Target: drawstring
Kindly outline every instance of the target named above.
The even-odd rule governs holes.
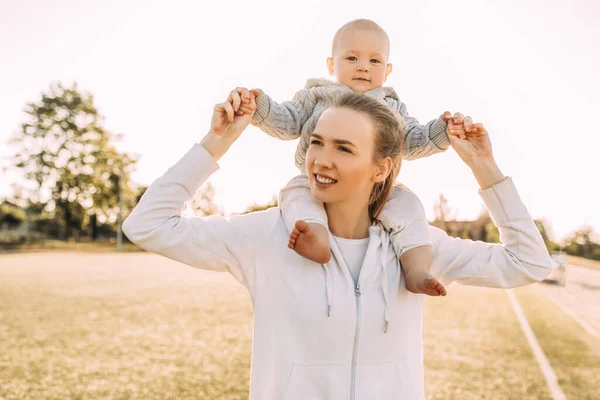
[[[385,306],[384,311],[384,333],[387,333],[390,321],[388,284],[387,267],[387,254],[390,248],[389,244],[390,239],[385,229],[380,226],[380,238],[382,247],[381,258],[381,265],[383,277],[382,282],[382,289]],[[325,274],[325,282],[327,302],[327,315],[329,318],[331,314],[332,288],[332,281],[330,272],[327,264],[322,264]],[[334,258],[336,255],[335,250],[333,254]],[[396,258],[397,263],[399,262]]]
[[[322,264],[323,267],[325,272],[325,284],[326,288],[327,306],[327,316],[330,317],[331,313],[331,301],[332,295],[331,291],[332,289],[332,285],[331,276],[328,269],[327,264]]]
[[[389,312],[388,289],[387,264],[387,254],[389,247],[389,240],[384,229],[381,229],[381,233],[380,237],[382,243],[381,264],[383,276],[382,287],[383,296],[385,304],[384,313],[384,333],[387,333],[389,322]]]

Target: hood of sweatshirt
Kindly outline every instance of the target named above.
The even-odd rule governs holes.
[[[350,92],[354,92],[351,88],[339,82],[335,81],[325,78],[312,78],[307,80],[305,87],[305,89],[318,88],[320,87],[325,88],[338,88],[342,90],[346,90]],[[393,88],[389,87],[377,87],[363,93],[376,98],[380,100],[384,100],[386,98],[391,98],[399,101],[399,97]]]
[[[390,320],[388,284],[387,268],[388,264],[388,255],[395,250],[390,245],[390,238],[389,234],[379,221],[375,221],[369,229],[369,243],[363,265],[376,265],[382,274],[381,289],[384,301],[383,319],[384,321],[384,333],[387,333]],[[327,264],[322,264],[325,271],[325,284],[327,304],[327,316],[330,317],[332,313],[332,280],[329,269]],[[330,232],[329,237],[331,251],[338,264],[348,268],[342,253],[334,237]],[[400,269],[399,257],[393,255],[396,262],[396,268]],[[356,286],[354,290],[360,290],[360,286]]]

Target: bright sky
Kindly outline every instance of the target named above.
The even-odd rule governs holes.
[[[0,0],[0,157],[13,153],[5,142],[24,119],[23,108],[27,102],[37,101],[52,81],[77,82],[82,89],[92,93],[109,130],[126,134],[120,149],[141,155],[135,181],[149,185],[208,131],[212,107],[236,86],[259,87],[279,101],[289,100],[308,78],[326,76],[325,58],[329,55],[331,40],[337,28],[354,18],[371,18],[390,34],[394,70],[386,84],[395,88],[411,114],[424,123],[446,111],[460,111],[485,124],[491,134],[498,163],[505,174],[513,177],[524,201],[534,217],[547,217],[558,239],[585,223],[600,231],[599,190],[600,131],[596,123],[600,102],[600,53],[597,46],[600,39],[600,3],[590,0],[481,1],[477,0],[346,1],[303,1],[295,3],[276,1],[160,1]],[[227,214],[240,211],[253,202],[267,202],[297,171],[293,165],[296,142],[280,142],[251,127],[220,162],[222,169],[211,178],[216,190],[216,200]],[[451,149],[444,154],[403,164],[399,179],[419,195],[431,219],[435,200],[443,192],[459,218],[476,218],[482,207],[474,178]],[[19,180],[15,174],[0,175],[0,197],[10,194],[10,184]]]

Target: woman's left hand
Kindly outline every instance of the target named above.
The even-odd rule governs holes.
[[[452,146],[457,153],[466,164],[471,167],[476,163],[483,160],[493,160],[492,145],[487,131],[481,123],[473,123],[471,117],[467,116],[456,125],[453,120],[448,122],[448,129],[451,134],[454,131],[464,131],[466,138],[462,139],[450,134],[449,138]]]
[[[492,145],[487,131],[482,124],[478,123],[474,124],[471,118],[467,116],[459,121],[448,121],[448,127],[449,131],[456,130],[464,130],[465,138],[461,139],[453,135],[449,135],[450,142],[455,151],[460,157],[471,169],[482,190],[488,188],[505,179],[494,159],[492,149]]]

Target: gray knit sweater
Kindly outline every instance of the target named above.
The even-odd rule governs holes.
[[[336,97],[345,93],[352,92],[351,88],[340,83],[321,78],[308,80],[305,88],[296,93],[292,101],[277,103],[264,93],[257,97],[257,109],[252,120],[252,124],[258,127],[266,133],[281,140],[290,140],[300,138],[296,153],[295,160],[297,166],[302,170],[309,145],[310,135],[313,131],[317,121],[321,114]],[[446,122],[440,117],[429,122],[425,125],[420,125],[418,121],[409,115],[405,104],[399,100],[398,96],[392,88],[386,87],[379,87],[364,93],[389,105],[392,110],[400,114],[405,120],[403,135],[405,140],[403,158],[411,160],[427,156],[447,150],[450,143],[446,131]]]

